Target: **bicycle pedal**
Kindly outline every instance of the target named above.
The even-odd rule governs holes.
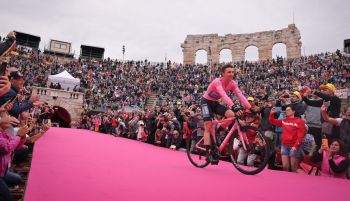
[[[211,161],[211,165],[218,165],[219,161],[219,160],[215,161]]]

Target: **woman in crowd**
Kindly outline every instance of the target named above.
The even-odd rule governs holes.
[[[0,171],[0,200],[5,201],[12,200],[10,192],[5,182],[4,178],[7,172],[12,159],[13,152],[17,149],[21,148],[24,144],[26,140],[26,135],[28,132],[28,127],[24,126],[19,129],[17,133],[17,136],[13,136],[7,133],[6,131],[11,125],[15,124],[19,124],[19,121],[13,117],[9,116],[6,112],[1,112],[0,115]]]
[[[341,140],[337,139],[334,139],[328,148],[328,144],[322,144],[321,148],[317,151],[314,152],[311,158],[312,163],[313,162],[320,162],[321,160],[321,175],[324,176],[340,178],[345,179],[347,178],[347,170],[349,166],[349,162],[345,154],[344,153],[344,144]]]
[[[302,153],[301,147],[303,139],[305,135],[305,125],[304,121],[300,118],[295,116],[296,110],[293,106],[288,106],[285,111],[285,118],[281,119],[274,119],[274,113],[276,112],[274,108],[271,111],[269,120],[272,125],[278,126],[282,126],[282,143],[281,150],[283,170],[295,172],[299,168],[299,163]]]

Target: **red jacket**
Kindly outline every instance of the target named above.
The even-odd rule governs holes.
[[[278,119],[274,119],[274,113],[270,114],[269,120],[272,125],[278,126],[282,126],[282,144],[285,146],[295,147],[297,148],[301,146],[303,138],[304,138],[305,134],[305,123],[302,119],[298,117],[290,118]]]

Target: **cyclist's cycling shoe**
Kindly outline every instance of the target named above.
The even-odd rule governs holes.
[[[213,159],[215,160],[211,161],[211,164],[214,165],[218,165],[219,161],[218,159]]]
[[[206,160],[207,162],[212,164],[213,165],[218,165],[219,161],[219,158],[217,154],[215,153],[210,153],[210,151],[206,157]]]

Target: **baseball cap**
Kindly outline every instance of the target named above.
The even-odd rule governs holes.
[[[294,91],[292,94],[296,96],[301,100],[302,99],[301,95],[298,91]]]
[[[247,100],[250,101],[254,101],[254,98],[252,97],[248,97]]]
[[[328,84],[322,85],[321,84],[320,89],[328,89],[332,91],[334,93],[336,91],[336,87],[332,84],[330,83],[326,83]]]
[[[23,75],[23,74],[18,71],[12,71],[9,76],[9,80],[18,79],[25,77]]]

